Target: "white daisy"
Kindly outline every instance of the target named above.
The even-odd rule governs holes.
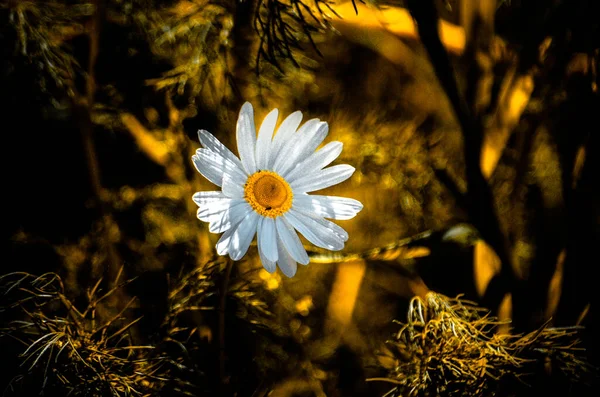
[[[228,255],[234,260],[239,260],[245,255],[256,232],[258,251],[264,268],[271,273],[276,270],[276,263],[287,277],[295,276],[297,263],[308,264],[309,258],[295,230],[316,246],[335,251],[343,249],[348,237],[346,230],[324,218],[344,220],[353,218],[364,206],[358,201],[350,198],[306,194],[341,183],[354,173],[354,168],[345,164],[324,168],[339,156],[343,146],[341,142],[330,142],[315,152],[328,133],[328,123],[312,118],[299,127],[303,114],[299,111],[289,114],[274,134],[279,111],[275,108],[265,118],[256,137],[252,104],[246,102],[241,109],[237,123],[236,134],[239,159],[208,131],[199,130],[199,139],[204,148],[198,149],[192,159],[197,170],[212,183],[221,187],[223,191],[207,191],[194,193],[193,200],[199,207],[197,214],[199,219],[209,223],[210,232],[223,233],[216,246],[219,255]]]

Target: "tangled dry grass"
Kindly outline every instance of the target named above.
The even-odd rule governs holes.
[[[581,382],[594,371],[585,361],[583,349],[579,347],[579,327],[554,328],[546,324],[538,330],[522,335],[495,333],[498,326],[504,323],[489,315],[487,310],[459,297],[454,299],[430,291],[424,298],[414,297],[410,303],[406,323],[398,322],[400,329],[388,343],[392,353],[394,364],[386,378],[374,378],[369,380],[389,382],[394,385],[387,396],[427,396],[431,395],[466,396],[504,395],[509,390],[511,395],[521,386],[527,387],[529,381],[542,371],[552,371],[566,377],[573,382]]]
[[[3,303],[1,311],[13,318],[1,331],[0,336],[12,338],[27,348],[20,354],[21,368],[25,370],[13,379],[8,389],[16,390],[32,379],[42,379],[41,389],[47,392],[62,390],[70,395],[142,395],[163,363],[151,353],[156,347],[135,345],[130,330],[140,319],[129,320],[127,314],[136,298],[128,300],[117,313],[108,313],[106,304],[114,294],[125,286],[128,282],[119,283],[117,279],[114,287],[103,293],[99,287],[101,280],[87,292],[87,303],[81,311],[67,298],[61,278],[55,272],[36,276],[26,273],[11,273],[0,278]],[[18,319],[13,317],[16,311]]]
[[[55,273],[46,273],[38,276],[23,272],[10,273],[0,277],[1,314],[5,320],[0,332],[1,345],[18,351],[18,367],[3,395],[16,395],[44,393],[51,395],[91,396],[208,395],[213,395],[220,379],[209,379],[211,370],[220,364],[221,376],[224,370],[225,301],[229,301],[233,308],[231,316],[244,322],[250,327],[261,326],[270,313],[255,291],[257,285],[248,279],[230,278],[228,259],[218,258],[174,280],[167,296],[167,306],[161,321],[151,332],[142,325],[137,297],[127,298],[127,288],[135,279],[120,281],[122,271],[107,287],[101,279],[81,298],[70,296],[60,276]],[[221,294],[223,287],[228,293]]]

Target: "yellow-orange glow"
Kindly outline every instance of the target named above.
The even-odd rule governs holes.
[[[406,9],[391,7],[384,9],[375,9],[359,3],[356,4],[359,10],[357,15],[351,2],[332,7],[341,18],[332,20],[333,26],[337,29],[344,29],[350,27],[365,28],[370,29],[374,28],[383,29],[402,37],[409,37],[418,38],[418,33],[413,20],[410,14]],[[465,35],[462,27],[452,24],[442,20],[439,25],[440,39],[447,49],[460,55],[464,51],[465,43]]]
[[[330,294],[327,312],[327,318],[330,323],[330,328],[340,330],[351,323],[352,316],[360,287],[366,268],[365,261],[358,261],[348,262],[340,264],[337,270],[337,275]]]

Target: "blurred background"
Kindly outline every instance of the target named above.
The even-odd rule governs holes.
[[[490,1],[164,0],[0,0],[0,57],[6,245],[0,281],[1,302],[2,389],[6,395],[216,395],[263,396],[528,395],[551,391],[567,395],[596,395],[598,362],[596,277],[599,235],[598,145],[600,4],[594,0]],[[198,147],[197,129],[209,130],[235,152],[235,121],[244,101],[253,103],[257,124],[275,106],[283,117],[296,110],[330,123],[328,141],[341,140],[345,147],[338,161],[357,168],[351,179],[321,193],[359,199],[365,207],[353,220],[337,222],[351,235],[344,250],[334,254],[308,248],[314,260],[293,278],[263,271],[254,245],[240,263],[217,257],[214,246],[219,237],[195,216],[194,192],[216,188],[195,171],[190,158]]]

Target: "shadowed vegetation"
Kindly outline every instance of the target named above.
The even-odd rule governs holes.
[[[167,0],[0,0],[0,105],[3,112],[7,244],[0,283],[0,346],[6,368],[0,385],[6,395],[182,396],[215,395],[261,396],[522,395],[542,394],[595,395],[598,386],[597,299],[594,273],[599,233],[598,144],[600,3],[593,1],[486,1]],[[356,218],[339,223],[351,235],[344,251],[331,253],[305,245],[312,262],[291,279],[264,271],[254,245],[240,262],[214,256],[218,236],[195,217],[194,192],[215,189],[196,172],[190,158],[199,147],[197,129],[207,129],[232,150],[236,147],[235,124],[240,105],[247,100],[254,104],[257,124],[275,106],[282,116],[301,109],[305,120],[316,117],[329,123],[329,138],[345,144],[339,161],[357,168],[352,178],[324,193],[359,199],[365,207]]]

